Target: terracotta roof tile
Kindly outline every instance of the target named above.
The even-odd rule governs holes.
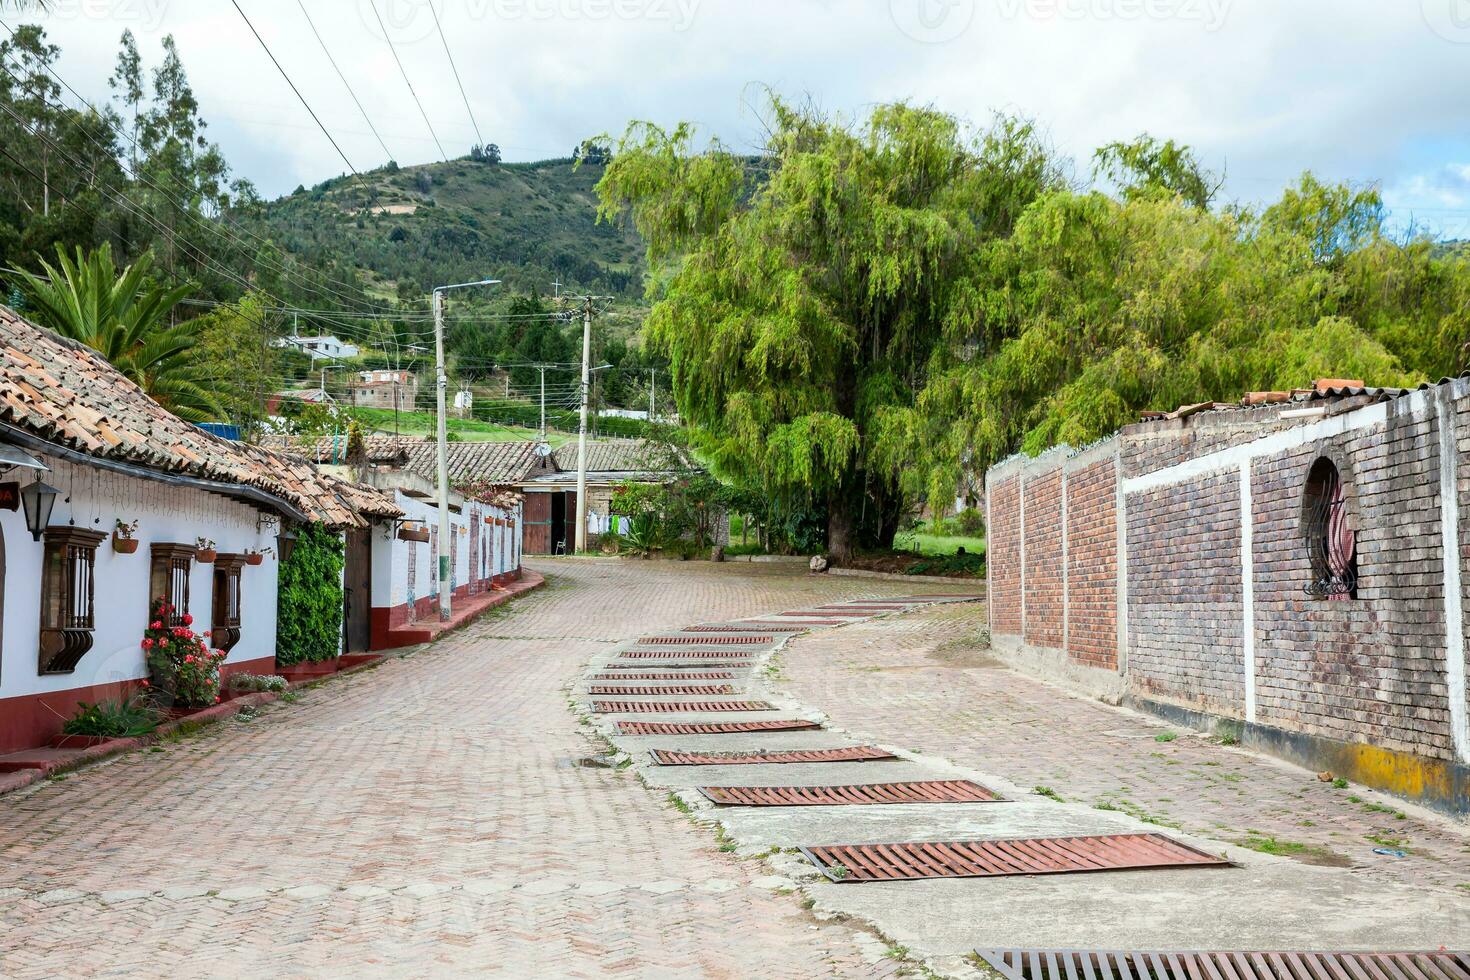
[[[0,422],[74,451],[97,457],[234,485],[249,486],[279,498],[314,519],[335,527],[364,525],[363,515],[396,517],[402,513],[388,496],[370,487],[350,484],[322,473],[301,458],[216,437],[170,414],[93,350],[38,327],[0,305]]]

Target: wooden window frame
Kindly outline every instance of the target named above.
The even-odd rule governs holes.
[[[184,626],[183,617],[189,613],[190,597],[190,579],[197,546],[177,543],[153,543],[151,547],[151,557],[148,600],[148,615],[152,614],[154,600],[162,596],[165,602],[175,608],[164,623],[165,627]]]
[[[43,560],[41,574],[38,674],[65,674],[73,672],[81,659],[93,646],[95,627],[95,569],[97,548],[106,534],[69,526],[55,526],[44,531]]]
[[[221,553],[216,556],[212,574],[211,647],[228,652],[240,641],[242,629],[242,611],[243,589],[242,570],[246,563],[246,555]]]

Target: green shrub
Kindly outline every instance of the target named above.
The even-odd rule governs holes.
[[[338,534],[318,523],[302,526],[289,556],[280,563],[276,661],[281,666],[329,660],[338,654],[344,602],[341,580],[343,564],[343,544]]]
[[[914,575],[952,576],[961,577],[983,577],[987,568],[984,556],[971,553],[957,553],[953,555],[930,557],[914,563],[905,570],[905,574]]]
[[[79,702],[77,714],[63,723],[63,734],[70,735],[114,738],[135,737],[153,732],[158,722],[158,713],[145,699],[135,695],[124,700],[99,702],[95,704]]]
[[[285,678],[278,675],[246,674],[232,674],[227,681],[228,688],[234,691],[261,692],[280,692],[287,690],[288,684]]]
[[[975,508],[967,508],[956,515],[953,522],[960,536],[975,537],[981,536],[984,532],[985,526],[983,515]]]

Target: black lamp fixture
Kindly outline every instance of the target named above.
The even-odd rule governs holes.
[[[36,480],[19,491],[24,510],[27,528],[31,531],[34,540],[39,542],[50,523],[51,514],[59,491],[41,481],[38,475]]]

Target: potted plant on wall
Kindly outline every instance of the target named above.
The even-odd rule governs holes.
[[[134,536],[139,526],[138,520],[126,523],[120,519],[116,519],[112,538],[113,550],[120,554],[132,554],[136,552],[140,543]]]
[[[398,535],[399,539],[409,541],[424,543],[430,541],[430,534],[428,529],[413,522],[407,522],[399,528]]]
[[[261,565],[266,554],[270,554],[274,557],[274,550],[268,546],[260,549],[247,549],[245,553],[245,564],[252,566],[257,566]]]
[[[202,564],[212,564],[215,560],[217,556],[216,544],[213,541],[203,537],[196,539],[196,551],[195,555],[196,561]]]

